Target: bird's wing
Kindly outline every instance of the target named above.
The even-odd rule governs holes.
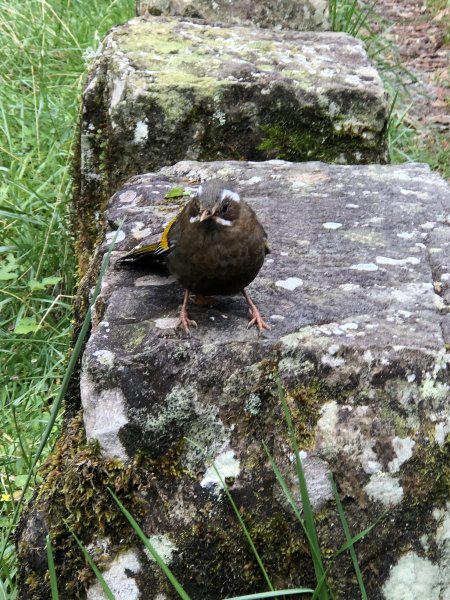
[[[159,260],[165,256],[174,246],[174,241],[169,239],[169,233],[180,215],[178,213],[166,226],[158,242],[136,248],[132,250],[120,258],[118,262],[127,261],[134,261],[143,258],[147,258]]]

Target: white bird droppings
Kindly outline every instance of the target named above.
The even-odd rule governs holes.
[[[292,291],[298,287],[302,286],[303,284],[303,280],[297,277],[290,277],[284,280],[279,280],[274,284],[278,287]]]
[[[338,229],[342,227],[342,223],[334,222],[327,222],[322,224],[325,229],[334,230]]]
[[[350,269],[361,271],[377,271],[379,268],[376,264],[372,263],[358,263],[360,264],[355,264],[350,266]]]
[[[419,258],[415,257],[407,257],[403,259],[396,259],[388,257],[378,256],[376,258],[376,262],[381,265],[396,266],[404,266],[408,264],[418,264],[421,262]]]

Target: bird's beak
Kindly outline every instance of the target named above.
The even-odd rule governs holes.
[[[210,210],[206,209],[200,215],[199,221],[202,222],[213,217],[213,216]]]

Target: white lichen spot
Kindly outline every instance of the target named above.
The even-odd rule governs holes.
[[[105,239],[107,244],[111,244],[115,238],[115,243],[118,243],[124,240],[126,236],[125,237],[125,232],[122,230],[118,231],[120,232],[114,231],[109,232],[105,235]]]
[[[435,382],[431,379],[426,379],[422,385],[421,388],[423,398],[429,400],[433,400],[439,402],[445,402],[448,397],[450,387],[447,383]]]
[[[166,565],[170,565],[173,555],[177,548],[171,541],[168,536],[161,534],[155,535],[149,538],[150,545],[154,548],[157,554],[161,557],[163,561]],[[150,561],[155,561],[152,555],[148,549],[145,549],[145,553]]]
[[[359,207],[359,205],[357,204],[349,203],[345,205],[347,208],[358,209]]]
[[[144,122],[146,121],[138,121],[135,128],[134,133],[134,143],[140,143],[146,140],[148,135],[148,127],[147,123]]]
[[[323,228],[331,230],[335,230],[340,228],[342,227],[342,223],[334,222],[327,222],[322,224]]]
[[[155,320],[155,327],[159,329],[165,330],[170,329],[176,329],[179,323],[179,319],[175,317],[167,317],[165,318],[159,318]]]
[[[450,431],[450,427],[448,421],[444,422],[440,422],[436,423],[435,428],[435,440],[439,445],[442,448]]]
[[[366,363],[370,364],[373,362],[374,358],[374,356],[371,350],[366,350],[363,355],[363,359]]]
[[[119,201],[122,203],[130,203],[134,201],[137,196],[137,192],[133,190],[129,190],[119,194]]]
[[[407,257],[403,259],[396,259],[388,257],[378,256],[376,258],[376,262],[381,265],[396,266],[404,266],[408,264],[414,264],[412,265],[418,264],[421,262],[419,258],[415,257]]]
[[[280,280],[276,281],[275,285],[278,287],[291,291],[303,285],[303,280],[297,277],[290,277],[284,280]]]
[[[270,315],[269,319],[273,321],[281,321],[285,319],[286,318],[282,315],[276,314],[272,314],[274,315]]]
[[[344,358],[340,357],[333,356],[328,354],[326,354],[321,357],[321,363],[327,366],[329,366],[333,368],[337,368],[345,364],[345,362]]]
[[[357,330],[358,328],[358,324],[354,322],[348,322],[341,325],[340,324],[340,329],[344,331]]]
[[[347,284],[340,284],[339,287],[342,290],[346,292],[353,292],[357,290],[361,287],[359,284],[349,283],[345,283]]]
[[[377,271],[379,268],[376,264],[372,263],[358,263],[360,264],[355,264],[350,266],[350,269],[361,271]]]
[[[415,599],[438,600],[440,596],[439,567],[427,559],[420,557],[415,552],[410,552],[401,557],[397,564],[392,568],[386,581],[383,587],[383,593],[385,600],[411,600]]]
[[[429,230],[433,229],[436,225],[436,223],[434,222],[429,221],[420,225],[421,228],[425,230]]]
[[[119,554],[113,561],[107,570],[101,573],[116,600],[137,600],[140,596],[140,592],[134,576],[140,572],[141,568],[136,551],[132,549]],[[87,591],[87,600],[104,600],[106,596],[99,582],[95,582]]]
[[[400,484],[398,479],[384,473],[377,473],[372,475],[369,482],[364,488],[367,494],[372,500],[381,502],[386,507],[397,505],[401,502],[403,495],[403,489]]]
[[[395,436],[392,440],[392,446],[395,453],[396,457],[389,462],[388,467],[389,471],[393,473],[397,472],[402,464],[411,458],[415,444],[415,441],[410,438],[402,438]]]
[[[338,412],[339,408],[336,401],[332,401],[324,404],[322,407],[320,412],[321,414],[317,424],[317,429],[320,434],[325,440],[325,446],[328,440],[335,440],[337,424],[338,424]]]
[[[99,441],[104,458],[115,458],[126,461],[128,457],[118,435],[121,428],[128,423],[125,407],[126,399],[121,389],[117,388],[112,388],[100,390],[93,380],[88,375],[85,369],[80,378],[80,389],[83,408],[83,416],[87,439]]]
[[[258,176],[255,176],[245,181],[246,186],[247,185],[254,185],[261,182],[262,180],[262,178]]]
[[[397,237],[407,240],[412,239],[419,233],[415,230],[411,232],[405,232],[397,233]]]
[[[168,285],[174,282],[175,278],[172,276],[166,276],[162,275],[152,274],[137,278],[134,283],[135,287],[157,286],[161,286]]]
[[[220,477],[224,480],[229,477],[236,478],[240,472],[240,465],[239,460],[235,458],[235,454],[233,450],[227,450],[217,456],[214,461],[215,468],[212,466],[208,467],[202,480],[200,485],[205,488],[214,487],[216,494],[223,487],[221,482]]]
[[[328,349],[328,354],[332,356],[334,356],[340,350],[340,346],[337,344],[332,344]]]
[[[113,90],[111,95],[110,106],[110,115],[111,113],[111,109],[112,109],[118,104],[121,99],[122,95],[125,85],[125,80],[117,79],[114,82],[113,86]]]
[[[152,233],[152,229],[148,227],[145,227],[145,224],[141,222],[138,221],[134,223],[134,224],[130,231],[134,239],[139,240],[141,240],[147,237]]]
[[[93,351],[93,356],[95,356],[98,362],[102,365],[108,366],[109,367],[113,367],[114,363],[115,354],[112,352],[108,350],[98,350],[94,352]]]

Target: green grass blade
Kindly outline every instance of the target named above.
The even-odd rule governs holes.
[[[94,573],[100,585],[108,600],[115,600],[115,597],[105,580],[100,571],[92,559],[85,547],[75,533],[69,529],[70,532],[76,541],[81,550],[86,561],[89,565]]]
[[[213,468],[220,481],[221,484],[230,502],[239,522],[241,528],[246,538],[257,561],[263,575],[270,590],[275,591],[265,568],[262,560],[254,544],[250,534],[240,513],[232,497],[228,487],[222,477],[211,457],[209,457],[201,446],[187,437],[186,440],[193,445],[203,453],[209,463]]]
[[[295,462],[300,491],[302,502],[305,525],[309,535],[308,539],[310,540],[311,547],[316,550],[312,552],[313,564],[317,582],[321,581],[325,573],[325,571],[320,553],[320,546],[318,541],[313,512],[309,497],[307,486],[292,420],[280,379],[277,374],[276,381],[279,397],[286,420],[291,443],[295,456]],[[321,588],[319,595],[320,600],[328,600],[329,596],[326,586]]]
[[[55,422],[63,400],[68,388],[73,373],[75,369],[82,350],[84,346],[84,341],[88,333],[91,322],[91,310],[96,300],[101,288],[101,282],[108,266],[111,252],[115,244],[116,239],[124,221],[122,221],[106,254],[104,255],[102,264],[93,295],[88,309],[68,363],[58,395],[51,409],[50,417],[29,471],[25,482],[23,486],[21,496],[17,504],[10,524],[8,529],[7,538],[11,535],[13,529],[16,523],[28,489],[35,472],[36,466],[46,445]],[[3,558],[5,546],[0,554],[0,563]]]
[[[329,476],[338,512],[340,518],[346,541],[350,544],[349,549],[361,594],[362,600],[367,600],[367,596],[359,564],[352,540],[352,538],[348,524],[335,482],[331,474]]]
[[[183,600],[190,600],[189,595],[184,590],[168,566],[166,565],[161,557],[151,543],[134,518],[128,510],[126,509],[118,498],[109,487],[108,490],[123,514],[127,519],[135,532],[142,541],[156,562],[162,570],[176,591]]]
[[[265,442],[262,442],[267,456],[280,486],[284,494],[292,508],[297,519],[302,527],[308,542],[312,554],[316,554],[317,560],[320,560],[320,555],[317,554],[317,548],[312,541],[304,520],[296,503],[287,485],[285,480],[266,445]]]
[[[59,600],[59,597],[57,585],[56,571],[55,569],[53,553],[50,535],[48,534],[46,537],[47,558],[49,574],[51,590],[51,594],[52,600]]]

